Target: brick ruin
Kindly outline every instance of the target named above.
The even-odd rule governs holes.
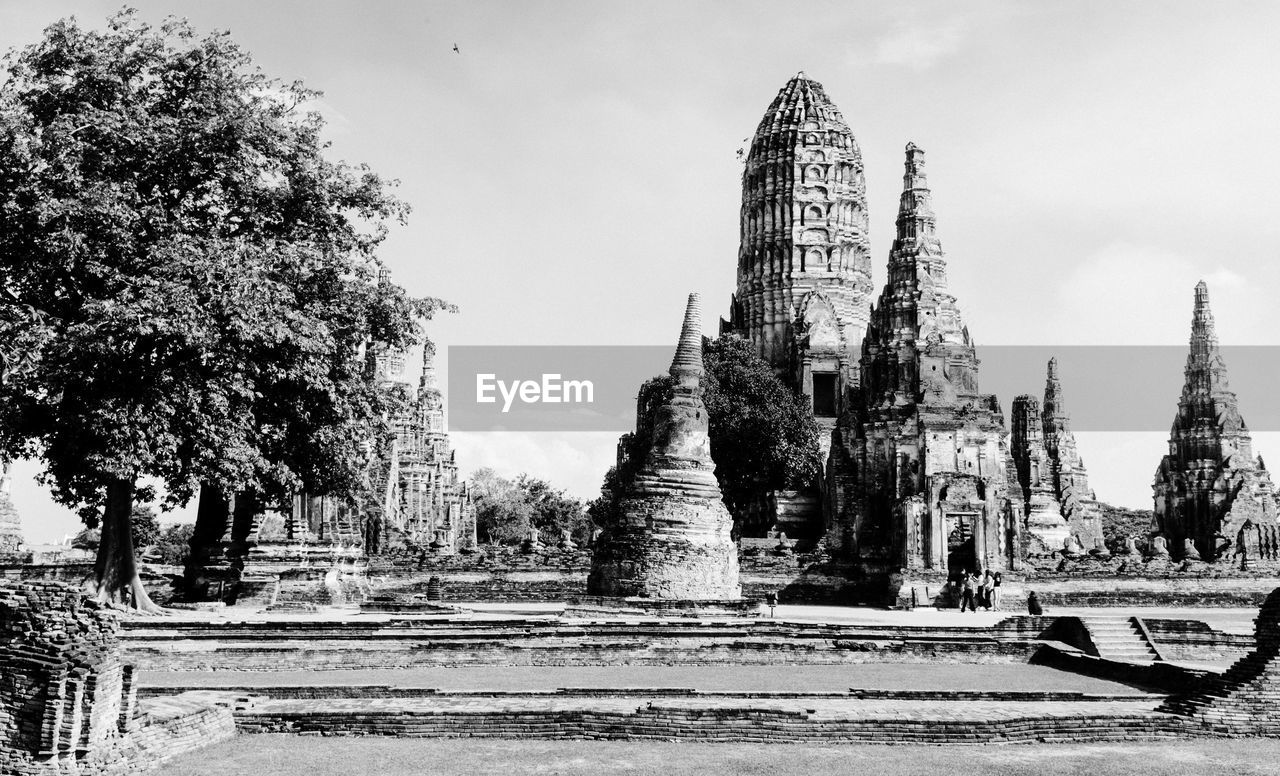
[[[872,288],[866,193],[861,152],[841,114],[819,83],[800,73],[786,83],[769,106],[752,139],[743,171],[737,285],[728,321],[721,320],[721,333],[737,333],[757,345],[760,355],[804,394],[812,398],[815,415],[834,424],[845,390],[858,382],[858,356],[868,317]]]
[[[120,755],[120,740],[133,716],[134,693],[129,674],[122,664],[116,614],[105,607],[91,602],[69,587],[52,583],[19,585],[0,583],[0,730],[0,770],[7,774],[81,773],[108,768]]]
[[[1276,557],[1277,502],[1274,487],[1261,457],[1254,457],[1251,437],[1239,410],[1237,398],[1228,386],[1226,365],[1220,353],[1206,284],[1202,281],[1196,285],[1190,348],[1185,369],[1185,380],[1170,434],[1169,450],[1160,463],[1153,486],[1155,503],[1154,534],[1166,546],[1173,560],[1219,560],[1245,554],[1244,560]]]
[[[1211,675],[1191,691],[1171,698],[1161,707],[1162,711],[1189,717],[1192,725],[1200,730],[1219,734],[1280,736],[1280,589],[1276,589],[1264,602],[1257,617],[1253,650],[1222,674]]]
[[[0,773],[15,776],[111,776],[136,772],[178,754],[233,736],[236,728],[229,709],[192,698],[173,698],[161,703],[139,702],[134,667],[124,663],[118,612],[83,596],[76,587],[53,582],[19,583],[0,581]]]
[[[459,478],[456,456],[445,430],[444,402],[434,363],[434,347],[429,342],[424,346],[422,367],[416,391],[405,396],[407,410],[393,419],[395,434],[390,453],[383,465],[386,471],[383,511],[386,523],[417,545],[445,554],[474,549],[477,543],[475,511],[468,485]],[[399,371],[383,371],[380,377],[389,390],[407,390],[398,380],[403,371],[403,358]]]
[[[1096,551],[1103,536],[1100,506],[1088,484],[1087,470],[1078,452],[1065,409],[1056,358],[1048,362],[1043,408],[1035,397],[1023,394],[1015,398],[1012,407],[1010,448],[1016,469],[1016,479],[1022,490],[1023,511],[1025,515],[1024,552],[1030,556],[1050,556],[1059,552]]]
[[[19,514],[10,497],[10,483],[9,462],[0,460],[0,563],[21,562],[28,557]]]
[[[1014,507],[1017,487],[1006,442],[1003,418],[996,397],[979,391],[976,349],[947,285],[946,266],[924,170],[924,151],[908,143],[896,238],[890,253],[887,282],[874,309],[862,350],[862,382],[853,407],[841,417],[832,447],[828,476],[832,518],[829,541],[857,558],[868,574],[896,573],[946,575],[949,571],[1011,568],[1018,559],[1019,516]]]
[[[659,406],[654,417],[650,451],[621,506],[617,524],[606,527],[595,547],[587,586],[589,595],[600,596],[711,601],[741,598],[737,548],[730,534],[734,523],[724,503],[711,459],[707,412],[701,398],[703,367],[700,301],[697,294],[690,294],[678,345],[669,372],[675,383],[672,397]]]
[[[756,129],[744,161],[736,292],[731,299],[729,319],[720,321],[720,332],[744,337],[755,344],[760,355],[789,384],[809,398],[820,430],[820,453],[825,456],[847,392],[859,383],[859,352],[869,317],[872,286],[866,191],[861,150],[844,119],[821,85],[801,72],[785,84],[769,106]],[[784,535],[792,539],[816,540],[821,532],[821,503],[816,490],[762,492],[754,503],[744,503],[734,517],[741,535],[757,537]]]

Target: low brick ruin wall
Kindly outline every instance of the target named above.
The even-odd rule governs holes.
[[[1038,573],[1030,575],[1016,584],[1025,591],[1035,591],[1044,607],[1204,607],[1258,607],[1280,583],[1280,577],[1265,575],[1243,575],[1232,569],[1206,566],[1199,572],[1170,571],[1167,575],[1156,576]]]
[[[1249,653],[1256,644],[1254,635],[1230,633],[1210,628],[1206,623],[1188,619],[1162,619],[1144,618],[1143,622],[1164,659],[1173,661],[1216,662],[1239,659]]]
[[[1181,720],[1170,715],[1148,714],[1070,717],[1054,716],[1002,719],[833,719],[771,708],[696,709],[664,706],[659,700],[629,713],[598,711],[514,711],[453,713],[402,711],[247,712],[236,719],[241,732],[337,735],[379,735],[403,737],[467,737],[567,739],[736,741],[759,743],[886,743],[963,744],[1130,741],[1177,738],[1185,734]],[[963,705],[955,710],[959,718],[964,716]]]
[[[0,772],[10,776],[89,774],[104,776],[134,772],[182,751],[231,735],[234,731],[229,712],[190,704],[163,704],[163,713],[138,712],[132,667],[123,663],[117,613],[82,596],[77,588],[55,582],[4,582],[0,582]]]
[[[524,620],[501,622],[394,620],[387,622],[363,622],[131,623],[125,633],[126,655],[141,670],[230,670],[271,671],[286,666],[293,670],[321,670],[502,665],[644,665],[705,664],[829,665],[874,662],[1027,662],[1038,647],[1037,641],[1017,637],[999,638],[975,629],[880,626],[847,627],[759,621],[724,624],[652,622],[632,623],[549,623]]]
[[[427,555],[415,560],[375,565],[369,572],[371,586],[376,595],[423,593],[429,578],[439,577],[446,600],[526,603],[563,601],[587,596],[586,580],[592,563],[590,550],[566,551],[548,547],[529,554],[511,548],[486,547],[476,554],[444,556]],[[762,599],[769,593],[778,593],[781,602],[791,604],[853,604],[872,595],[862,589],[868,585],[854,581],[851,567],[834,564],[821,555],[780,553],[755,549],[739,555],[739,572],[744,597]]]

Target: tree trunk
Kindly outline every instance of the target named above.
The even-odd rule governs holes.
[[[108,484],[101,527],[101,535],[95,567],[93,594],[99,602],[125,607],[142,613],[159,614],[164,611],[151,601],[139,577],[136,556],[131,533],[131,516],[135,486],[134,480],[117,479]]]

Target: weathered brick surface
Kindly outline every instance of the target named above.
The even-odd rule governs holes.
[[[701,379],[704,374],[699,295],[690,293],[679,343],[668,374],[674,379],[671,396],[655,410],[648,454],[619,506],[620,514],[615,524],[609,525],[593,549],[592,568],[587,580],[587,593],[598,596],[725,600],[741,597],[737,548],[731,537],[733,521],[723,500],[710,451],[709,419],[702,397]]]
[[[133,671],[123,664],[116,612],[83,597],[76,588],[52,582],[17,583],[0,581],[0,773],[15,776],[54,774],[124,774],[152,764],[162,758],[232,733],[229,716],[208,709],[179,704],[160,717],[136,716]]]
[[[1188,717],[1192,725],[1202,730],[1233,735],[1280,735],[1280,587],[1262,605],[1256,620],[1255,643],[1254,650],[1236,663],[1223,674],[1209,676],[1192,691],[1169,699],[1162,708],[1166,711]]]
[[[145,670],[278,670],[280,666],[317,670],[472,665],[528,665],[805,664],[828,665],[873,662],[1026,662],[1039,643],[1022,637],[996,638],[975,629],[889,626],[839,626],[768,621],[704,622],[695,620],[592,623],[514,621],[477,623],[410,620],[394,620],[382,623],[359,622],[131,623],[126,633],[126,649],[130,662]]]
[[[1202,662],[1223,660],[1227,658],[1238,659],[1252,651],[1257,643],[1252,635],[1231,633],[1213,629],[1203,622],[1187,619],[1150,619],[1144,618],[1144,622],[1165,660],[1181,660]]]
[[[334,701],[267,701],[254,704],[236,717],[241,731],[339,735],[388,735],[402,737],[486,737],[572,739],[745,741],[763,743],[927,743],[974,744],[1049,741],[1108,741],[1170,738],[1182,733],[1181,719],[1150,711],[1150,701],[1060,702],[995,702],[967,699],[957,703],[925,701],[811,698],[789,700],[730,698],[583,699],[441,698],[402,702]]]

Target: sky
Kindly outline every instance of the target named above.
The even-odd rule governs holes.
[[[410,293],[447,298],[460,312],[430,322],[427,332],[442,349],[452,345],[652,345],[674,343],[686,293],[701,292],[711,335],[735,285],[741,165],[736,156],[779,88],[799,70],[822,83],[849,123],[863,153],[869,200],[874,281],[882,285],[902,176],[902,148],[910,140],[927,150],[929,177],[953,293],[980,351],[984,345],[1185,345],[1195,281],[1209,282],[1221,341],[1238,345],[1276,345],[1280,231],[1280,45],[1280,4],[1260,2],[1160,2],[660,2],[151,2],[132,0],[146,21],[185,15],[200,32],[226,28],[268,74],[321,89],[333,154],[402,181],[398,193],[414,207],[408,226],[393,228],[382,256]],[[482,466],[543,477],[583,498],[593,497],[615,451],[613,433],[470,433],[453,435],[463,473]],[[1152,475],[1167,444],[1165,433],[1088,432],[1076,435],[1099,499],[1127,506],[1150,507]],[[75,14],[85,25],[102,25],[115,2],[0,2],[0,49],[29,44],[54,19]],[[13,494],[31,542],[58,540],[77,525],[34,480],[37,462],[15,464]],[[1173,415],[1180,384],[1142,386]],[[1280,433],[1254,433],[1258,451],[1280,450]]]

